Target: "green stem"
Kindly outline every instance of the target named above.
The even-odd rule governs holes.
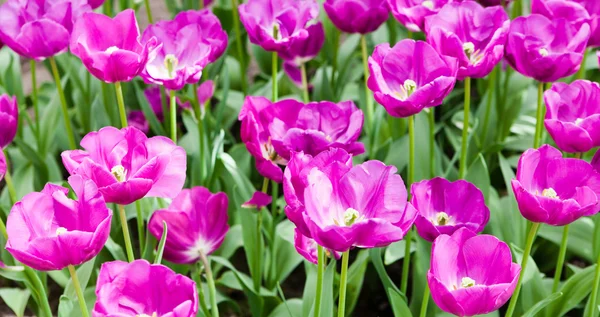
[[[513,20],[514,19],[519,16],[521,15],[521,4],[520,0],[514,0],[513,5],[511,16]]]
[[[585,67],[588,55],[588,51],[586,48],[583,53],[583,56],[581,64],[579,69],[577,73],[576,74],[576,79],[584,79],[586,74],[586,69]]]
[[[205,5],[204,7],[204,0],[199,0],[199,6],[200,10],[204,9]]]
[[[74,265],[70,265],[69,264],[68,269],[70,273],[75,291],[78,298],[79,303],[82,314],[82,316],[87,317],[89,317],[89,312],[86,304],[84,295],[79,281],[77,275]]]
[[[428,109],[429,113],[428,115],[429,123],[429,128],[430,136],[429,140],[430,158],[430,175],[432,178],[436,176],[435,169],[435,110],[434,112],[435,107],[433,107]]]
[[[566,255],[568,236],[569,228],[568,224],[563,227],[563,232],[562,239],[557,260],[552,291],[554,294],[558,289],[560,283],[562,272],[563,267]]]
[[[336,27],[333,31],[334,33],[334,41],[333,50],[332,69],[331,82],[331,86],[334,90],[335,91],[336,78],[337,66],[338,53],[339,49],[340,37],[340,31],[338,31]]]
[[[63,115],[63,118],[65,122],[65,126],[67,134],[69,145],[71,149],[76,149],[76,144],[74,134],[71,125],[71,123],[68,112],[68,108],[66,98],[63,90],[60,76],[56,62],[53,56],[48,58],[56,85],[59,96],[61,103]]]
[[[0,233],[5,240],[6,242],[8,238],[7,230],[4,222],[0,217]]]
[[[429,287],[427,283],[425,283],[425,288],[421,306],[420,317],[426,317],[427,313],[427,308],[430,296],[430,291]]]
[[[140,257],[144,256],[143,255],[144,249],[145,236],[145,232],[144,221],[141,208],[141,204],[139,200],[138,199],[135,203],[136,207],[137,223],[138,234],[140,253]]]
[[[276,102],[278,98],[278,85],[277,81],[278,65],[278,57],[277,52],[273,52],[272,55],[272,102]]]
[[[414,116],[410,116],[408,119],[409,145],[409,159],[407,181],[407,187],[409,188],[414,181],[415,167],[415,145],[414,122]],[[403,262],[401,285],[401,290],[404,294],[406,292],[408,284],[408,276],[410,268],[410,263],[411,251],[410,253],[412,234],[412,227],[406,235],[405,240],[405,254]]]
[[[209,262],[206,256],[203,252],[199,252],[200,254],[200,259],[204,266],[204,270],[206,273],[206,277],[209,290],[209,294],[211,302],[212,317],[219,317],[218,307],[216,295],[216,289],[215,284]]]
[[[337,317],[345,317],[345,303],[346,299],[347,279],[347,275],[349,256],[349,250],[344,252],[342,256],[342,262],[340,279],[338,308],[338,312]]]
[[[263,193],[267,193],[268,188],[269,180],[266,176],[263,180],[263,182],[261,190]]]
[[[177,144],[177,135],[176,114],[176,100],[175,91],[171,89],[170,94],[170,130],[171,138],[175,144],[176,142]]]
[[[32,92],[31,94],[35,117],[35,126],[36,136],[39,143],[40,118],[39,113],[38,99],[37,92],[38,92],[37,85],[36,67],[36,63],[34,59],[31,59],[30,62],[31,79],[32,85]]]
[[[536,123],[534,139],[534,148],[541,146],[542,141],[543,127],[544,105],[543,101],[544,83],[539,81],[538,88],[538,97],[536,115]]]
[[[303,100],[306,104],[307,103],[310,101],[309,94],[308,83],[306,69],[305,63],[302,63],[301,66],[302,89],[303,91]]]
[[[462,135],[461,150],[460,162],[459,169],[459,178],[462,179],[466,176],[467,162],[468,144],[469,122],[470,109],[471,89],[471,79],[468,77],[466,77],[464,83],[465,88],[464,89],[465,96],[464,101],[464,115]]]
[[[482,129],[481,140],[482,148],[485,144],[487,137],[489,122],[492,108],[492,104],[495,86],[496,86],[496,74],[498,67],[495,67],[492,71],[488,77],[488,84],[487,95],[486,106],[483,125]]]
[[[204,128],[204,118],[200,104],[198,93],[198,84],[193,85],[195,103],[194,104],[194,110],[198,123],[197,127],[199,136],[199,151],[200,173],[200,182],[202,185],[204,174],[204,153],[205,148],[204,143],[205,143]]]
[[[148,20],[150,24],[153,24],[153,18],[151,10],[151,7],[149,3],[149,0],[144,0],[144,2],[147,14]]]
[[[365,89],[366,107],[366,115],[367,131],[372,131],[373,125],[374,110],[373,108],[374,106],[371,98],[370,97],[370,91],[368,87],[369,68],[368,65],[368,53],[367,48],[366,35],[361,35],[361,47],[363,64],[364,80]]]
[[[405,251],[402,269],[401,286],[401,292],[406,293],[408,285],[408,279],[410,267],[411,251],[410,253],[413,233],[413,230],[411,226],[404,239],[405,241]]]
[[[510,317],[513,315],[519,295],[523,278],[525,274],[528,261],[532,248],[540,223],[532,223],[529,232],[527,239],[525,248],[523,253],[523,257],[521,263],[521,273],[518,280],[515,290],[511,298],[505,317]]]
[[[9,197],[11,205],[14,205],[17,201],[17,196],[14,184],[12,180],[12,178],[10,170],[10,163],[8,153],[5,149],[4,151],[6,162],[6,171],[4,177],[4,181],[5,179],[7,190],[8,188]]]
[[[316,294],[314,306],[314,317],[319,317],[320,311],[321,301],[321,297],[323,285],[324,266],[325,256],[324,251],[322,246],[318,245],[317,248],[318,263],[317,264],[317,273]]]
[[[120,116],[121,124],[123,128],[127,127],[128,125],[123,95],[121,83],[119,82],[114,82],[115,90],[118,106]]]
[[[600,255],[599,253],[597,260],[593,284],[593,288],[589,299],[590,303],[589,307],[590,307],[589,311],[590,311],[589,317],[593,317],[597,315],[597,309],[599,309],[595,306],[597,305],[596,301],[598,296],[598,292],[600,285]]]
[[[161,102],[163,117],[163,124],[166,131],[170,130],[169,129],[169,121],[170,123],[169,116],[169,106],[167,101],[165,101],[169,98],[167,96],[165,87],[161,85],[160,88],[160,94]]]
[[[134,261],[134,257],[131,240],[128,227],[124,205],[118,205],[118,210],[122,229],[124,238],[127,256],[129,262],[130,262]]]
[[[262,228],[262,217],[263,215],[261,211],[256,212],[257,218],[257,227],[256,238],[258,243],[256,247],[257,247],[256,254],[261,255],[263,252]],[[253,280],[253,285],[256,292],[259,292],[261,284],[262,276],[262,270],[260,265],[261,259],[259,255],[255,257],[256,261],[255,266],[256,266],[255,271],[255,275],[252,276]]]
[[[238,0],[231,0],[234,29],[236,40],[236,46],[240,65],[241,71],[241,81],[242,91],[246,96],[247,92],[246,64],[244,56],[242,38],[240,24],[239,14],[237,9],[238,7]]]
[[[200,308],[201,308],[204,315],[206,317],[210,316],[210,313],[206,305],[206,300],[204,295],[204,291],[202,286],[201,279],[202,269],[198,270],[198,263],[194,263],[191,268],[192,272],[193,279],[197,282],[197,286],[199,299]]]

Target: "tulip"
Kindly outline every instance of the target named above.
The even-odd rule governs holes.
[[[247,208],[259,210],[267,206],[267,205],[271,204],[273,198],[269,195],[260,191],[255,191],[251,198],[249,200],[242,204],[242,208]]]
[[[195,282],[186,276],[176,273],[168,267],[158,264],[151,264],[145,260],[137,260],[130,263],[116,261],[104,263],[101,267],[96,286],[96,294],[97,300],[92,313],[93,317],[110,316],[159,316],[182,317],[196,317],[198,305],[198,298]]]
[[[398,117],[407,117],[420,112],[423,108],[437,106],[441,104],[443,100],[452,90],[455,84],[458,67],[457,60],[451,57],[441,55],[431,46],[425,42],[407,39],[399,42],[392,48],[386,43],[378,45],[369,60],[370,75],[368,81],[368,88],[374,92],[374,99],[385,107],[390,115]]]
[[[451,235],[461,228],[467,228],[476,233],[482,232],[490,217],[490,213],[485,203],[483,194],[475,185],[463,180],[451,182],[443,178],[438,177],[412,184],[411,189],[411,203],[418,212],[415,225],[420,236],[426,240],[432,242],[441,234]]]
[[[61,156],[64,166],[71,175],[80,175],[94,181],[107,202],[125,205],[147,196],[151,197],[174,198],[181,190],[185,182],[186,166],[186,154],[184,149],[175,145],[170,139],[160,136],[149,138],[141,131],[133,127],[124,128],[120,130],[113,127],[105,127],[96,132],[90,132],[82,139],[81,145],[85,150],[64,151]]]
[[[16,96],[11,97],[5,93],[0,96],[0,150],[5,147],[12,142],[17,133],[18,125],[18,109],[17,100]]]
[[[428,42],[442,55],[451,56],[457,59],[459,64],[457,79],[462,80],[466,77],[481,78],[488,75],[502,58],[510,22],[508,16],[502,7],[497,6],[485,8],[473,1],[467,1],[462,3],[451,3],[446,5],[435,15],[426,18],[425,27]]]
[[[146,134],[148,133],[149,129],[149,124],[145,117],[143,111],[135,110],[137,111],[131,111],[128,116],[128,125],[136,128]]]
[[[318,264],[318,257],[317,250],[318,246],[314,239],[309,238],[305,236],[296,228],[294,231],[294,241],[295,247],[298,253],[310,262],[314,264]],[[338,261],[342,255],[338,252],[327,250],[326,252],[329,257],[333,254],[333,257]]]
[[[386,0],[393,16],[411,32],[420,32],[425,29],[425,18],[436,14],[443,7],[447,4],[455,2],[454,0]]]
[[[574,25],[576,29],[580,29],[583,24],[587,23],[589,24],[591,18],[586,9],[581,5],[573,1],[557,0],[532,0],[531,5],[531,13],[540,14],[550,19],[558,19],[562,18],[565,19]]]
[[[579,4],[584,7],[590,16],[590,20],[589,22],[591,33],[590,40],[589,38],[588,45],[590,47],[595,47],[600,46],[600,2],[593,0],[571,0],[568,2],[575,2]]]
[[[60,270],[70,265],[75,266],[88,261],[99,253],[109,237],[112,213],[106,204],[96,185],[90,180],[85,180],[79,176],[70,176],[69,182],[79,200],[72,200],[67,197],[69,190],[61,186],[51,184],[47,184],[41,192],[35,192],[27,195],[13,206],[7,220],[8,239],[6,249],[19,261],[37,270],[47,271],[52,270]]]
[[[103,81],[110,83],[129,81],[141,73],[148,62],[154,59],[158,45],[156,38],[151,38],[145,43],[140,43],[140,34],[134,10],[128,9],[119,13],[113,18],[100,14],[91,12],[83,14],[82,18],[78,19],[74,27],[71,37],[70,48],[72,53],[81,59],[84,65],[92,75]]]
[[[69,38],[75,22],[83,13],[92,10],[85,0],[7,0],[0,8],[0,40],[20,55],[40,61],[66,51],[69,44]]]
[[[3,179],[5,174],[6,174],[7,168],[6,158],[3,151],[0,150],[0,182]]]
[[[163,104],[161,101],[161,92],[159,86],[150,86],[144,90],[144,94],[147,100],[150,107],[156,116],[159,122],[163,122],[164,118],[163,109]],[[165,95],[165,105],[169,102]]]
[[[471,316],[487,314],[497,310],[506,303],[514,291],[522,268],[517,264],[513,263],[509,246],[492,235],[477,235],[466,228],[460,228],[452,236],[441,234],[433,243],[431,254],[431,266],[427,274],[427,279],[433,300],[441,310],[459,316]]]
[[[388,5],[385,0],[326,0],[323,4],[325,11],[333,24],[340,30],[347,33],[358,33],[365,34],[373,32],[377,29],[387,20],[389,13]]]
[[[314,155],[331,148],[342,148],[353,154],[360,154],[364,152],[364,145],[358,141],[363,123],[363,113],[350,101],[335,103],[327,101],[304,103],[290,99],[284,100],[274,103],[263,97],[254,97],[250,96],[245,99],[238,119],[242,121],[241,136],[248,150],[255,158],[258,171],[264,176],[278,182],[282,181],[283,173],[278,165],[285,165],[289,159],[292,152],[303,151],[308,154]]]
[[[412,225],[416,216],[416,210],[406,201],[407,195],[402,178],[396,174],[397,170],[394,166],[388,166],[378,161],[369,161],[352,167],[352,156],[343,149],[331,149],[314,156],[302,153],[295,153],[286,169],[284,179],[284,194],[287,205],[285,211],[288,217],[304,235],[313,239],[324,248],[343,253],[353,247],[370,248],[385,246],[402,239]]]
[[[194,263],[200,259],[201,254],[205,256],[212,254],[222,243],[229,228],[227,211],[228,205],[228,199],[225,193],[212,194],[209,190],[203,187],[193,187],[195,188],[182,190],[167,208],[155,211],[150,218],[148,225],[149,232],[159,240],[163,233],[163,221],[167,223],[168,232],[164,250],[164,258],[168,261],[181,264]]]
[[[541,82],[552,82],[564,77],[572,75],[578,71],[581,63],[590,33],[590,28],[588,24],[583,24],[580,28],[576,28],[568,20],[561,18],[551,20],[539,14],[533,14],[526,17],[517,17],[510,25],[507,43],[505,49],[505,57],[509,64],[516,70],[527,77],[531,77]]]
[[[600,175],[591,164],[579,159],[563,158],[560,151],[548,145],[544,145],[538,149],[529,149],[519,159],[516,178],[511,183],[521,214],[527,219],[533,222],[559,226],[570,224],[581,217],[594,215],[600,211],[599,199],[600,191]]]
[[[279,56],[286,61],[298,66],[311,60],[318,55],[325,41],[325,34],[321,22],[316,22],[318,23],[309,25],[306,29],[307,33],[307,37],[300,39],[300,38],[290,42],[290,46],[287,50],[278,52]]]
[[[90,5],[92,9],[95,9],[101,6],[102,6],[105,1],[106,0],[87,0],[88,4]]]

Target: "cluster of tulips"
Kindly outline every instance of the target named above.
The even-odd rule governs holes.
[[[321,5],[315,0],[249,0],[233,10],[240,64],[245,67],[238,23],[243,24],[250,42],[273,54],[272,98],[246,95],[239,113],[241,139],[265,182],[241,207],[255,219],[260,251],[264,251],[263,213],[278,200],[277,184],[283,184],[284,213],[295,226],[293,239],[297,252],[319,269],[311,312],[316,316],[322,311],[325,262],[341,259],[337,317],[347,316],[347,285],[350,250],[357,248],[380,248],[405,239],[401,286],[396,300],[403,300],[410,276],[411,242],[418,236],[432,245],[421,316],[427,315],[429,297],[441,310],[460,317],[492,313],[509,302],[505,316],[513,316],[534,241],[541,225],[564,226],[565,238],[571,222],[600,213],[600,151],[589,164],[581,155],[600,145],[600,85],[580,78],[570,83],[556,81],[572,76],[584,78],[587,49],[600,45],[600,3],[593,0],[531,0],[531,15],[519,16],[522,1],[513,1],[514,20],[506,12],[507,1],[409,0],[326,0],[323,4],[326,15],[342,33],[360,33],[364,71],[365,105],[359,109],[353,101],[311,101],[307,64],[318,55],[325,41],[325,31],[319,17]],[[4,178],[13,204],[5,224],[0,224],[8,252],[18,261],[9,269],[24,270],[40,283],[36,272],[69,269],[83,316],[90,316],[84,293],[78,283],[76,268],[97,256],[109,240],[114,203],[121,227],[128,261],[104,262],[98,274],[92,316],[219,316],[217,293],[209,256],[221,246],[229,230],[229,195],[200,186],[184,189],[189,158],[178,142],[177,108],[189,109],[198,127],[200,161],[207,159],[204,125],[216,84],[202,76],[206,67],[220,59],[227,49],[228,35],[210,8],[179,12],[172,20],[155,22],[140,33],[134,10],[127,9],[112,17],[94,11],[103,1],[69,0],[8,0],[0,6],[0,41],[34,64],[48,59],[55,80],[70,148],[60,154],[70,188],[49,183],[17,200],[7,156],[0,150],[0,179]],[[532,148],[521,154],[511,188],[522,216],[530,222],[521,261],[514,261],[510,246],[493,235],[482,234],[491,216],[482,191],[465,178],[468,166],[469,122],[472,80],[496,75],[502,64],[539,82],[536,125]],[[434,123],[434,111],[454,89],[456,81],[463,81],[465,96],[457,181],[440,177],[414,182],[415,147],[424,145],[415,143],[415,115],[425,111]],[[86,134],[77,146],[55,56],[68,51],[79,58],[91,75],[114,86],[121,128],[108,126]],[[395,167],[374,159],[361,162],[363,155],[374,158],[372,142],[361,143],[363,128],[370,135],[377,135],[375,100],[393,117],[407,118],[409,138],[406,183]],[[157,119],[169,127],[169,136],[148,136],[150,122],[143,111],[127,110],[121,84],[140,76],[147,85],[145,96]],[[390,13],[417,39],[423,31],[426,40],[403,39],[393,45],[379,43],[369,57],[366,36],[387,21]],[[154,265],[135,256],[124,206],[135,204],[140,243],[147,231],[159,241]],[[0,148],[5,148],[15,139],[20,121],[17,99],[5,94],[0,97]],[[195,281],[161,264],[162,259],[177,264],[202,265],[210,296],[205,299]],[[302,100],[278,98],[278,59],[283,60],[283,70],[302,92]],[[169,205],[152,212],[146,224],[139,201],[147,196],[170,200]],[[590,316],[597,316],[600,257],[589,298]],[[560,246],[552,292],[558,292],[567,244],[566,237]],[[41,315],[52,316],[44,288],[33,285]],[[261,290],[261,267],[250,265],[255,289]],[[544,144],[544,126],[558,148]],[[36,102],[33,126],[40,126]],[[181,92],[191,88],[193,98],[184,98]],[[244,93],[247,89],[246,75],[241,74]],[[266,233],[271,248],[276,242]]]

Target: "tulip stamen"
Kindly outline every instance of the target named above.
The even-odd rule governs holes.
[[[58,236],[64,233],[68,232],[68,230],[66,228],[62,227],[58,227],[56,230],[56,236]]]
[[[407,99],[416,91],[417,87],[417,83],[411,79],[407,79],[400,88],[400,90],[394,93],[397,96],[399,100],[403,101]]]
[[[558,196],[556,191],[552,188],[547,188],[542,191],[542,196],[553,199],[559,199],[559,196]]]
[[[279,33],[280,27],[278,22],[275,22],[273,25],[273,37],[276,41],[277,40],[281,39],[280,32]]]
[[[347,226],[347,227],[352,225],[358,221],[360,221],[365,218],[355,209],[353,208],[349,208],[344,212],[343,216],[343,220],[342,224],[336,219],[334,217],[333,222],[338,226]]]
[[[124,181],[126,177],[126,173],[127,173],[125,169],[122,165],[115,165],[111,170],[111,174],[118,180],[116,181],[122,182]]]
[[[437,225],[441,226],[448,225],[450,220],[450,216],[446,213],[444,212],[440,212],[436,215],[436,219]]]
[[[108,48],[104,51],[108,54],[111,54],[116,51],[120,49],[116,46],[112,46]]]
[[[463,288],[467,288],[475,286],[476,284],[475,280],[474,280],[469,277],[463,277],[461,280],[461,287]]]
[[[480,49],[475,49],[475,45],[471,42],[467,42],[463,43],[463,50],[471,63],[471,64],[475,65],[481,62],[484,56]]]
[[[178,66],[178,60],[176,56],[172,54],[167,54],[165,57],[164,63],[166,68],[167,68],[168,74],[170,78],[173,78],[173,73],[174,69]]]
[[[545,48],[542,48],[538,50],[538,53],[543,57],[545,57],[549,55],[549,51]]]
[[[431,10],[435,9],[434,8],[434,4],[433,1],[429,0],[428,0],[421,2],[421,5]]]

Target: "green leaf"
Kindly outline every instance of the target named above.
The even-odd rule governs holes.
[[[348,272],[346,306],[346,315],[352,315],[352,312],[358,301],[359,297],[362,287],[365,273],[367,266],[369,262],[369,257],[368,250],[363,249],[359,251],[354,261],[350,266]]]
[[[552,303],[548,308],[548,312],[547,316],[562,316],[574,308],[591,292],[593,283],[596,265],[592,265],[578,272],[572,276],[564,283],[560,289],[563,295]]]
[[[93,271],[96,258],[94,258],[81,265],[76,271],[77,276],[82,290],[85,290],[90,278]],[[71,278],[69,281],[66,286],[65,290],[63,294],[71,299],[77,299],[74,285]]]
[[[298,299],[290,299],[284,302],[283,302],[276,307],[269,315],[269,317],[302,317],[302,300]]]
[[[14,312],[17,317],[21,317],[24,316],[24,312],[31,293],[28,289],[10,288],[0,288],[0,298],[2,298],[7,306]]]
[[[163,232],[158,246],[154,264],[161,264],[163,254],[167,236],[168,234],[168,229],[166,221],[163,221]]]
[[[593,251],[593,239],[589,239],[594,235],[594,224],[592,219],[584,217],[570,224],[570,228],[568,236],[567,246],[567,250],[578,256],[579,256],[590,262],[594,262],[596,258]],[[545,239],[550,241],[559,246],[562,242],[563,227],[555,226],[541,226],[538,234]]]
[[[138,104],[143,112],[145,117],[149,123],[151,129],[155,134],[160,135],[167,135],[167,134],[163,127],[158,120],[155,114],[144,95],[143,90],[134,83],[133,85]]]
[[[515,175],[507,160],[499,153],[498,157],[501,170],[508,193],[509,205],[502,204],[502,208],[501,212],[492,212],[492,217],[494,217],[495,224],[499,224],[502,234],[501,240],[520,246],[525,245],[526,225],[526,220],[524,219],[519,211],[512,189],[511,180],[515,178]]]
[[[295,248],[293,240],[295,225],[288,220],[285,220],[277,225],[275,244],[276,261],[275,270],[275,282],[282,283],[289,275],[302,261],[303,257],[299,255]]]
[[[389,300],[395,317],[411,317],[413,316],[404,298],[401,293],[397,291],[392,288],[388,288],[387,291]]]
[[[488,202],[489,200],[490,182],[490,178],[486,162],[482,154],[480,152],[468,169],[465,179],[474,184],[477,188],[481,190],[485,198],[485,201]]]
[[[384,263],[386,266],[394,263],[399,260],[404,258],[406,241],[402,239],[401,241],[395,242],[391,244],[385,248],[384,259]],[[410,253],[415,252],[416,248],[414,244],[411,244],[411,248]]]
[[[543,300],[538,302],[533,306],[526,312],[524,313],[522,317],[534,317],[539,312],[554,301],[561,297],[564,294],[561,292],[557,292],[552,294]]]

